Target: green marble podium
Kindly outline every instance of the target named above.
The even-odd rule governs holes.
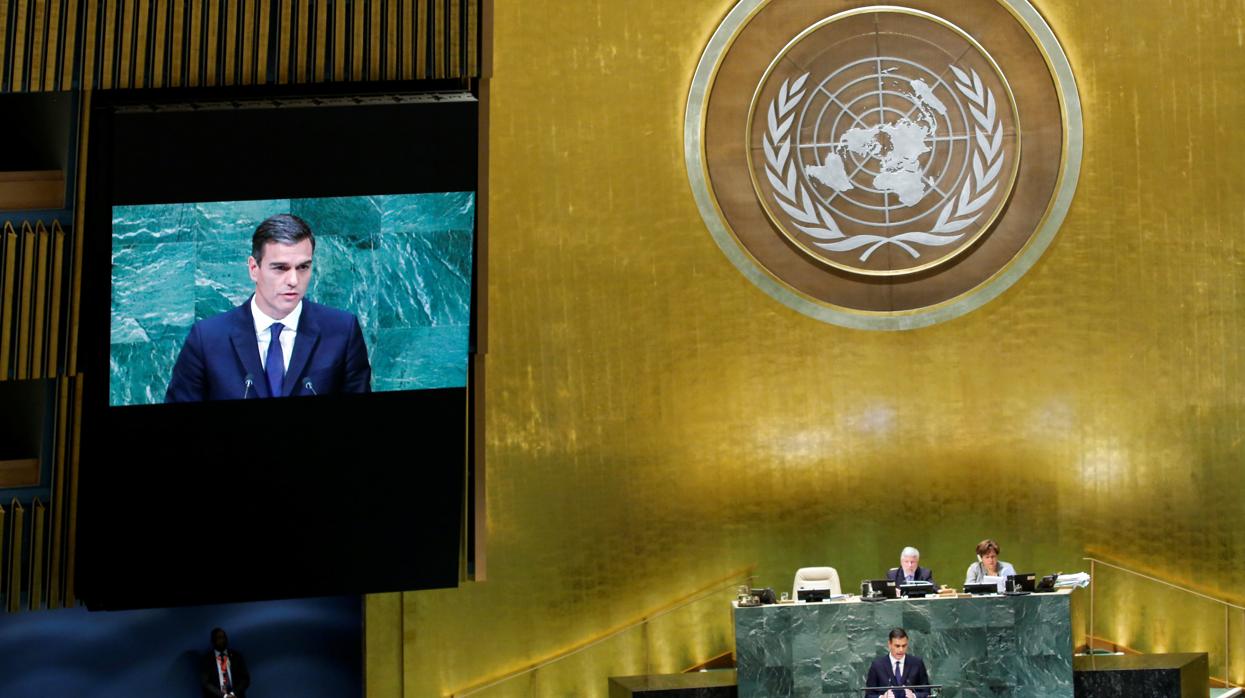
[[[739,698],[859,698],[870,661],[885,652],[886,636],[893,627],[904,627],[910,638],[910,652],[924,659],[933,683],[943,685],[942,698],[973,698],[991,696],[1018,698],[1073,698],[1073,687],[1070,591],[1014,597],[994,596],[967,598],[898,599],[869,604],[856,599],[830,603],[774,605],[733,609]]]

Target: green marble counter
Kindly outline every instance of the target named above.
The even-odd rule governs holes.
[[[886,636],[893,627],[904,627],[910,638],[910,653],[924,658],[932,683],[944,685],[943,698],[975,698],[979,696],[1009,696],[1015,698],[1073,698],[1070,592],[1013,597],[995,596],[964,598],[895,599],[878,603],[846,602],[739,607],[734,610],[739,698],[858,698],[871,660],[885,653]]]
[[[1200,698],[1209,694],[1208,653],[1170,653],[1172,654],[1079,656],[1074,658],[1075,695],[1087,698]]]

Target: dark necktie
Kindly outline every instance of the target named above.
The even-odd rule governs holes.
[[[279,337],[284,325],[280,323],[272,323],[271,328],[271,336],[266,359],[266,371],[271,397],[277,397],[281,395],[285,371],[283,354],[281,348]]]
[[[903,681],[901,667],[900,662],[896,661],[895,664],[894,675],[895,673],[895,686],[903,686]]]

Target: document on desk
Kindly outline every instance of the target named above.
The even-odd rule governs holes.
[[[1006,578],[1001,576],[984,575],[979,583],[986,584],[995,584],[1001,593],[1005,590]]]
[[[1063,574],[1059,575],[1055,584],[1056,588],[1083,588],[1088,586],[1090,582],[1090,575],[1086,573],[1082,572],[1073,574]]]

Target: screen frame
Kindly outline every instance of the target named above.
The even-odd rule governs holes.
[[[462,579],[466,522],[477,511],[472,483],[479,433],[476,381],[482,251],[479,103],[472,92],[477,84],[396,84],[149,91],[95,91],[90,101],[82,236],[84,245],[78,367],[86,376],[83,405],[76,583],[78,596],[94,609],[130,608],[452,587]],[[107,381],[111,319],[111,207],[129,204],[395,194],[475,190],[477,214],[473,251],[467,387],[280,400],[283,414],[301,426],[291,462],[273,464],[253,454],[251,433],[263,434],[269,407],[254,400],[176,405],[110,406]],[[297,151],[290,117],[310,120],[309,131],[332,124],[342,140],[315,145],[278,166],[286,176],[223,176],[204,159],[215,151],[240,152],[260,137],[277,156]],[[330,161],[332,176],[305,176],[309,157]],[[197,143],[188,134],[213,121],[230,125]],[[267,119],[282,125],[257,134],[239,126]],[[412,434],[441,438],[410,450]],[[409,168],[413,153],[430,156],[422,168]],[[398,134],[396,126],[414,119],[421,128]],[[267,441],[288,444],[280,434]]]

